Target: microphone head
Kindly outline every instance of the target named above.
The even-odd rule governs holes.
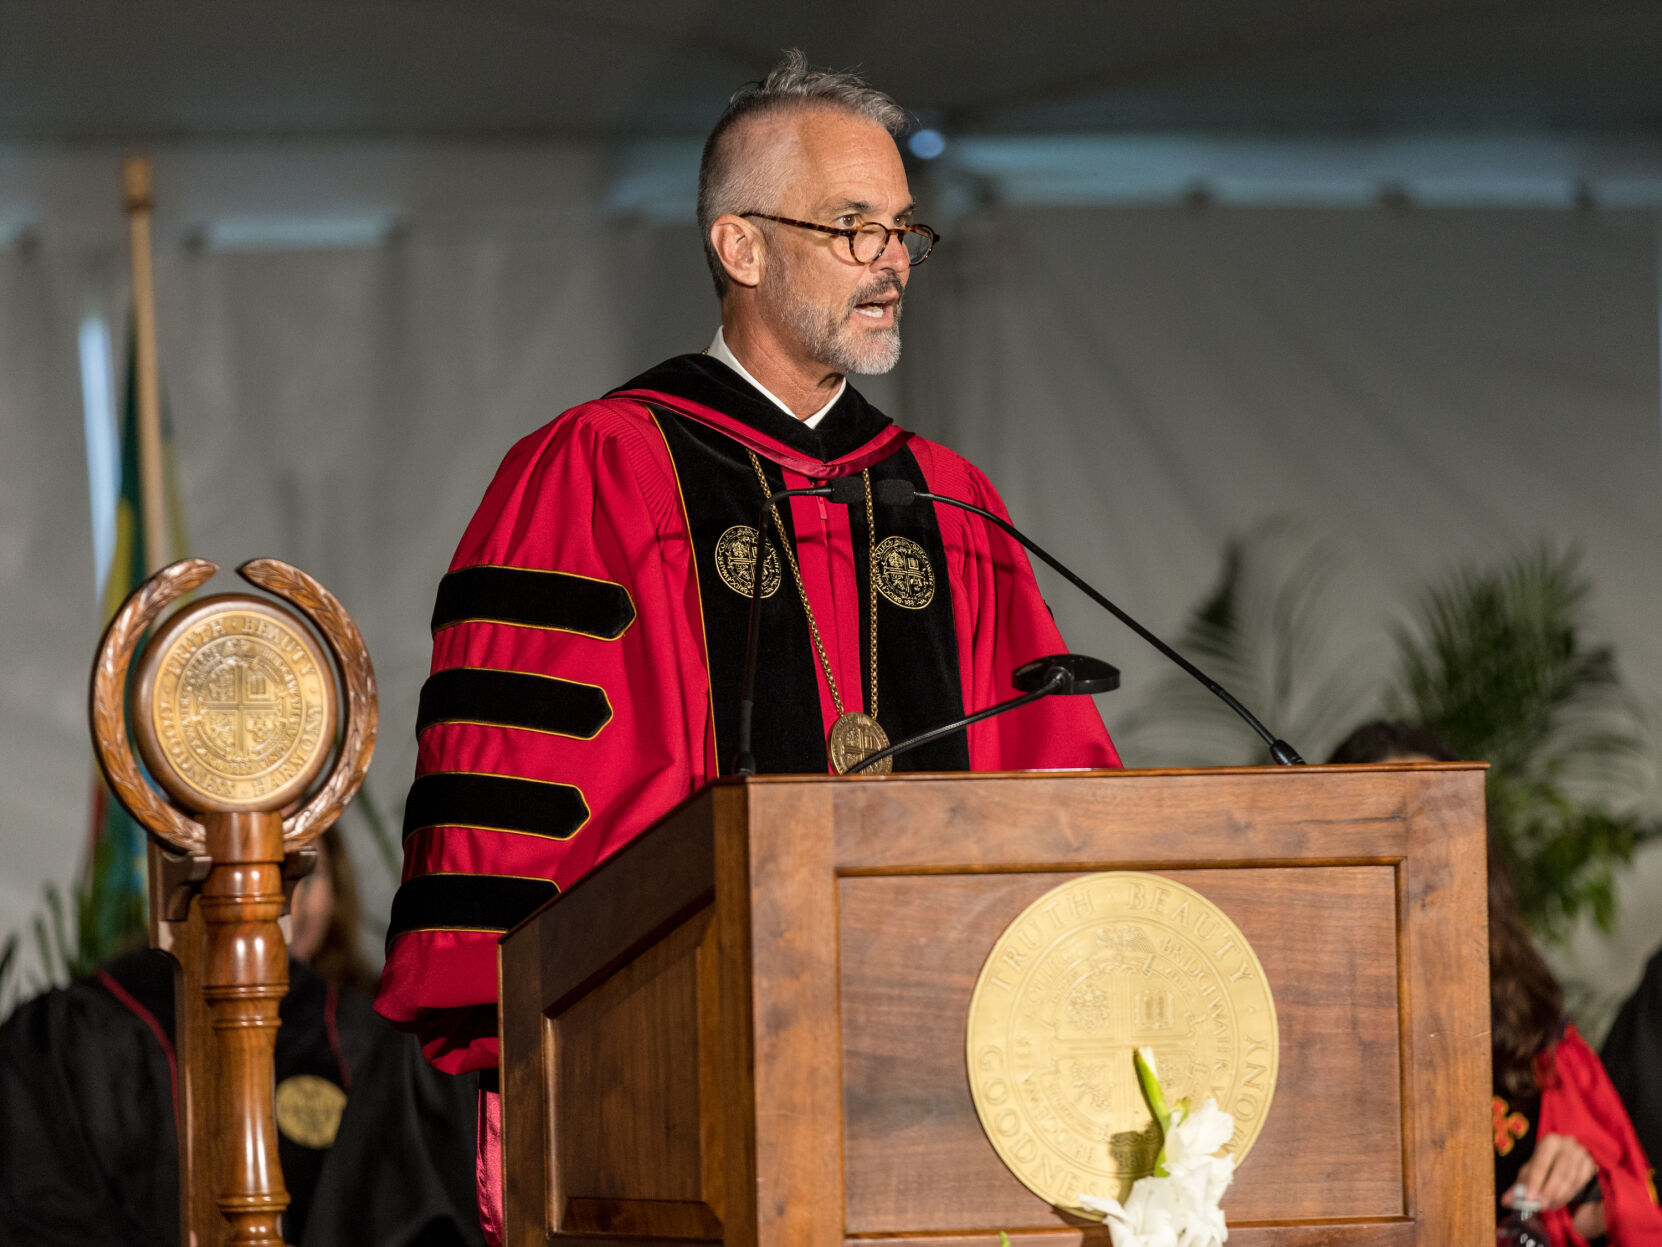
[[[911,482],[901,479],[891,478],[873,482],[873,499],[877,504],[898,506],[911,505],[916,501],[916,488]]]
[[[828,480],[825,484],[829,491],[827,496],[832,502],[847,505],[863,502],[865,496],[863,480],[857,475],[849,475]]]
[[[1085,655],[1063,653],[1042,657],[1017,668],[1012,675],[1012,686],[1023,692],[1034,692],[1044,687],[1060,675],[1060,680],[1053,692],[1062,695],[1091,695],[1113,691],[1120,686],[1120,672],[1110,664]]]

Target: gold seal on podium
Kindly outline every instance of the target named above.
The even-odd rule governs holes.
[[[1273,1000],[1261,966],[1239,929],[1217,906],[1189,887],[1161,876],[1128,871],[1083,875],[1044,894],[1010,923],[985,961],[970,1003],[966,1053],[972,1098],[989,1141],[1013,1174],[1039,1197],[1066,1211],[1077,1211],[1079,1194],[1125,1199],[1132,1181],[1151,1173],[1161,1138],[1135,1077],[1132,1053],[1141,1046],[1153,1049],[1168,1103],[1214,1098],[1238,1123],[1226,1151],[1241,1161],[1259,1133],[1274,1091],[1278,1065],[1278,1032]]]

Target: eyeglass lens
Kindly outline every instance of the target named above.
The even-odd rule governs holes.
[[[873,222],[860,227],[851,240],[854,257],[857,263],[868,264],[874,261],[887,244],[889,231],[880,224]],[[917,263],[929,253],[933,241],[929,235],[920,231],[913,230],[900,234],[910,262]]]

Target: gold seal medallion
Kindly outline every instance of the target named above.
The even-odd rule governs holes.
[[[724,584],[736,593],[749,599],[753,592],[753,578],[758,540],[757,529],[746,525],[735,525],[724,531],[718,539],[714,551],[714,563]],[[777,549],[770,544],[763,565],[761,592],[763,598],[771,597],[781,585],[781,569]]]
[[[1236,1118],[1235,1134],[1224,1150],[1240,1161],[1257,1138],[1273,1096],[1278,1068],[1278,1032],[1273,1000],[1260,963],[1239,930],[1221,909],[1189,887],[1159,875],[1110,871],[1081,876],[1042,895],[1006,928],[983,965],[969,1008],[967,1054],[971,1094],[986,1135],[1010,1171],[1041,1199],[1076,1212],[1080,1193],[1125,1200],[1133,1181],[1151,1173],[1161,1139],[1136,1079],[1132,1055],[1138,1047],[1152,1048],[1167,1102],[1215,1100]]]
[[[261,599],[232,595],[209,598],[177,614],[161,629],[146,654],[138,679],[134,719],[141,750],[155,778],[175,797],[197,808],[231,809],[271,808],[298,797],[320,770],[334,742],[335,700],[332,676],[325,655],[308,630],[289,612]]]
[[[288,1077],[277,1085],[275,1095],[275,1112],[278,1129],[289,1139],[307,1148],[324,1149],[333,1146],[347,1101],[347,1093],[334,1083],[317,1075],[303,1074]]]
[[[918,543],[901,536],[890,536],[877,545],[872,571],[878,590],[891,602],[906,609],[919,610],[926,608],[933,601],[935,586],[934,573],[926,552]]]
[[[840,715],[833,725],[828,740],[828,752],[832,766],[837,774],[846,774],[849,769],[871,755],[889,747],[890,743],[888,736],[876,719],[862,712],[851,712]],[[861,774],[883,774],[892,771],[893,758],[876,763]]]

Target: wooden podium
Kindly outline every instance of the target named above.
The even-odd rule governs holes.
[[[985,1247],[1004,1229],[1018,1247],[1109,1243],[1105,1229],[1072,1223],[1017,1182],[988,1143],[970,1098],[964,1044],[969,999],[986,954],[1011,920],[1040,895],[1079,872],[1131,869],[1172,876],[1219,905],[1254,946],[1274,995],[1280,1030],[1280,1078],[1262,1130],[1223,1203],[1236,1245],[1486,1247],[1494,1233],[1482,766],[1430,764],[1151,772],[723,780],[700,792],[589,877],[511,932],[501,944],[504,1167],[507,1244],[720,1244],[772,1247]]]

